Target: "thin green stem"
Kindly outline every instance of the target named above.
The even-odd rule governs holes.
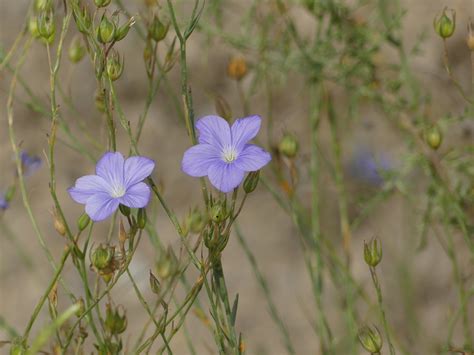
[[[385,306],[384,308],[382,293],[380,284],[377,275],[375,267],[370,267],[369,266],[373,283],[373,284],[376,290],[379,309],[380,311],[384,329],[389,347],[390,353],[391,355],[395,355],[395,350],[391,340],[390,332],[385,312]]]

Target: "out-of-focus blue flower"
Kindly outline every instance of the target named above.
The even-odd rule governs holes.
[[[24,176],[30,176],[37,170],[41,167],[42,163],[42,162],[41,158],[37,156],[33,156],[28,154],[24,151],[23,150],[20,154],[20,158],[22,163],[24,174]]]
[[[199,144],[188,149],[184,154],[182,162],[182,170],[187,174],[194,177],[208,177],[212,185],[219,190],[226,193],[231,191],[241,183],[246,172],[257,171],[267,164],[271,159],[270,154],[260,147],[247,143],[257,135],[261,125],[261,120],[260,116],[255,115],[236,120],[231,127],[223,118],[216,116],[206,116],[197,121],[196,128],[199,133]]]
[[[391,170],[392,166],[391,162],[384,154],[377,157],[368,149],[357,149],[349,165],[349,172],[353,177],[362,182],[377,186],[381,186],[384,182],[383,173]]]
[[[9,203],[6,198],[5,194],[2,194],[2,196],[0,196],[0,211],[4,211],[4,210],[8,209],[9,205]]]
[[[96,166],[96,175],[90,175],[84,176],[76,180],[75,186],[68,189],[69,194],[74,201],[85,205],[85,210],[88,216],[94,221],[100,221],[107,218],[116,211],[120,204],[124,205],[131,208],[142,208],[146,206],[150,199],[151,192],[149,186],[142,181],[152,174],[155,165],[154,161],[148,158],[139,156],[135,156],[125,159],[121,153],[106,152],[98,162]]]

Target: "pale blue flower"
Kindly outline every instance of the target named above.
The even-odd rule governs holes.
[[[120,204],[133,208],[143,208],[149,203],[151,192],[149,186],[143,182],[153,171],[155,164],[153,160],[145,157],[135,156],[125,159],[121,153],[106,152],[98,162],[96,166],[96,175],[90,175],[84,176],[76,180],[75,186],[67,190],[74,201],[85,205],[85,211],[93,221],[100,221],[107,218],[116,211]]]
[[[182,170],[187,174],[194,177],[208,176],[212,185],[222,192],[230,192],[241,183],[246,172],[257,171],[267,164],[271,159],[270,154],[260,147],[247,143],[257,135],[261,125],[261,116],[253,115],[235,121],[231,128],[225,119],[218,116],[206,116],[197,121],[196,125],[199,135],[198,144],[188,149],[184,154],[182,162]]]

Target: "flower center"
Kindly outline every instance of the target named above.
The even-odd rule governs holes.
[[[230,163],[236,160],[238,155],[238,154],[234,148],[232,147],[227,147],[223,149],[222,156],[223,160],[227,163]]]
[[[111,191],[111,196],[114,198],[119,198],[125,195],[126,191],[125,187],[121,185],[113,185]]]

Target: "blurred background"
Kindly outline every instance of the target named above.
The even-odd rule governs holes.
[[[415,205],[399,192],[387,194],[352,231],[353,237],[351,270],[355,278],[375,301],[368,268],[363,259],[363,242],[377,235],[383,244],[383,261],[379,267],[389,321],[395,330],[397,341],[401,341],[411,354],[436,354],[445,338],[448,319],[459,305],[450,262],[431,231],[421,241],[420,230],[425,182],[416,168],[405,177]],[[297,231],[291,219],[278,205],[268,190],[261,185],[249,198],[239,220],[239,226],[257,260],[292,339],[298,354],[317,354],[318,340],[310,326],[315,312],[310,280],[305,268]],[[216,113],[215,98],[218,94],[229,103],[235,118],[244,116],[239,88],[247,92],[249,111],[266,119],[268,101],[263,91],[252,92],[253,70],[259,66],[259,55],[250,47],[230,46],[225,34],[245,34],[240,21],[248,14],[250,1],[223,0],[220,15],[226,32],[219,32],[211,6],[205,9],[198,29],[188,42],[188,72],[197,117]],[[402,33],[407,49],[418,43],[420,51],[407,59],[423,90],[429,91],[432,99],[428,114],[433,117],[464,112],[464,103],[451,84],[443,66],[443,44],[433,30],[432,20],[446,5],[456,10],[458,30],[447,44],[453,71],[463,87],[469,88],[471,80],[471,55],[466,45],[467,22],[472,13],[473,1],[403,0],[400,5],[407,11],[403,19]],[[399,131],[384,117],[385,113],[368,102],[359,103],[357,118],[344,122],[339,134],[348,199],[348,211],[351,222],[360,217],[366,202],[384,189],[387,174],[392,170],[403,169],[409,152]],[[51,269],[39,245],[18,191],[15,198],[0,215],[0,341],[10,338],[7,324],[21,332],[52,275]],[[92,65],[88,59],[72,65],[65,56],[62,62],[60,84],[63,91],[59,109],[82,144],[92,152],[91,160],[70,148],[68,137],[61,133],[57,146],[57,195],[71,222],[82,213],[83,207],[74,203],[65,191],[79,177],[92,172],[103,147],[94,145],[84,132],[103,144],[107,138],[106,125],[96,108],[95,97],[97,86]],[[161,183],[165,198],[182,220],[191,208],[202,205],[199,182],[181,172],[180,163],[184,151],[190,146],[185,127],[177,112],[180,102],[180,73],[177,64],[170,72],[150,107],[140,144],[141,154],[157,160],[153,177]],[[230,294],[240,294],[237,330],[242,331],[248,354],[285,354],[277,328],[270,318],[262,291],[241,248],[234,235],[222,255]],[[49,174],[45,154],[50,126],[49,117],[34,109],[34,102],[20,84],[14,102],[14,128],[22,150],[43,160],[42,166],[26,179],[32,209],[52,254],[57,258],[66,244],[53,227],[52,204],[48,188]],[[286,77],[276,80],[272,89],[273,125],[272,137],[263,129],[258,139],[275,145],[287,131],[297,138],[300,149],[294,163],[298,171],[298,192],[304,205],[310,207],[308,103],[312,100],[306,89],[304,72],[290,72]],[[148,88],[148,81],[143,63],[144,42],[132,31],[117,47],[125,60],[125,71],[115,85],[125,113],[130,122],[136,122],[143,109]],[[322,229],[327,237],[337,240],[340,236],[336,187],[324,162],[331,159],[330,128],[324,119],[318,137],[323,169],[320,195]],[[12,72],[5,70],[0,73],[0,193],[15,180],[15,165],[8,135],[6,104]],[[42,103],[48,107],[49,83],[48,62],[45,46],[36,42],[28,56],[20,75]],[[27,0],[1,0],[0,5],[0,49],[6,53],[23,27],[30,4]],[[125,278],[114,289],[115,302],[126,305],[129,321],[128,332],[132,334],[148,318]],[[149,241],[145,237],[130,267],[143,290],[148,290],[148,271],[154,268],[157,256]],[[197,317],[190,315],[187,326],[199,354],[214,353],[212,334]],[[441,151],[447,151],[451,145],[472,145],[474,124],[472,117],[445,133]],[[163,243],[179,250],[179,238],[160,206],[155,202],[150,211],[156,215],[156,230]],[[339,290],[328,282],[324,302],[335,330],[341,326]],[[249,72],[239,85],[228,74],[228,63],[235,57],[245,58]],[[302,34],[312,27],[311,18],[296,6],[290,12]],[[131,14],[138,14],[138,23],[146,20],[146,4],[140,0],[125,0],[124,4]],[[473,272],[467,249],[460,247],[459,260],[472,286]],[[80,293],[81,285],[77,274],[68,264],[64,274],[72,289]],[[171,344],[175,354],[187,353],[184,337],[179,333]],[[394,60],[393,50],[387,47],[377,54],[377,60],[384,65]],[[101,223],[95,228],[94,243],[98,245],[107,233],[108,223]],[[127,137],[119,126],[118,149],[125,154],[129,149]],[[349,105],[347,97],[333,90],[337,109]],[[268,11],[276,4],[271,0],[258,2],[256,13]],[[189,14],[190,5],[183,0],[178,6],[180,19]],[[159,51],[163,57],[175,34],[170,33]],[[370,20],[370,8],[361,7],[360,18]],[[454,343],[462,343],[461,331],[456,328]],[[67,306],[68,300],[60,295],[59,302]],[[263,171],[272,182],[270,168]],[[66,44],[71,42],[74,34],[68,33]],[[360,306],[362,317],[369,310]],[[462,238],[455,241],[462,247]]]

